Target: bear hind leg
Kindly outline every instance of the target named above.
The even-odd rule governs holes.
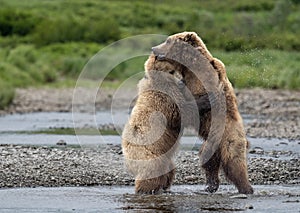
[[[205,171],[206,177],[206,184],[205,191],[211,193],[213,193],[217,191],[219,187],[219,178],[220,160],[221,162],[220,157],[218,152],[216,152],[210,159],[210,160],[202,165],[202,167]]]
[[[171,170],[167,175],[166,173],[166,181],[164,185],[163,186],[163,190],[165,191],[169,191],[174,179],[175,175],[175,169]]]

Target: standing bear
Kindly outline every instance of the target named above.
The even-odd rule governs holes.
[[[128,169],[135,177],[135,192],[139,194],[156,194],[169,189],[173,181],[175,173],[174,157],[184,125],[190,125],[191,121],[199,122],[199,113],[197,105],[202,105],[201,110],[206,111],[210,110],[209,97],[205,95],[198,99],[198,103],[194,102],[193,97],[183,83],[183,76],[176,70],[180,70],[171,63],[157,61],[153,55],[145,62],[145,76],[138,84],[138,97],[132,111],[128,122],[125,126],[122,135],[122,147],[125,159],[125,164]],[[159,71],[162,67],[164,72]]]
[[[197,34],[193,32],[183,32],[168,37],[164,43],[152,48],[153,52],[154,58],[162,63],[170,63],[179,70],[176,71],[182,74],[186,85],[196,100],[200,97],[206,94],[210,97],[211,111],[200,111],[200,119],[199,136],[205,140],[199,152],[202,166],[206,173],[207,185],[205,190],[212,193],[218,190],[219,184],[219,170],[222,168],[228,180],[232,182],[237,188],[239,193],[248,194],[253,194],[253,189],[248,181],[247,162],[247,150],[249,146],[245,133],[242,119],[238,110],[237,101],[233,88],[227,77],[224,64],[219,60],[213,57]],[[202,105],[197,102],[198,108]]]

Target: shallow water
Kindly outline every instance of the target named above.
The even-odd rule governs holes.
[[[113,123],[117,125],[124,125],[128,118],[128,112],[124,110],[117,111],[119,112],[102,111],[95,114],[91,113],[82,113],[60,112],[42,112],[22,114],[14,114],[10,115],[0,116],[0,132],[19,131],[32,131],[44,129],[55,128],[74,128],[74,121],[77,128],[92,127],[96,127],[100,125],[106,124]]]
[[[98,112],[94,115],[93,113],[77,113],[73,114],[69,112],[65,113],[50,112],[46,112],[8,115],[0,117],[0,144],[36,145],[49,146],[54,146],[58,141],[63,140],[69,145],[92,146],[100,146],[106,144],[121,144],[121,139],[120,135],[93,135],[71,135],[39,134],[26,134],[26,132],[41,130],[46,130],[52,128],[74,128],[73,115],[76,122],[76,127],[83,128],[96,128],[97,126],[112,123],[119,126],[124,125],[128,118],[128,112],[124,110],[116,112],[104,111]],[[271,151],[283,151],[287,152],[300,153],[299,141],[290,141],[286,139],[281,139],[273,138],[269,139],[265,138],[248,138],[251,144],[251,149],[261,149],[266,152]],[[181,148],[187,150],[198,150],[202,143],[202,140],[195,136],[183,136],[181,139]],[[254,117],[243,114],[244,122],[249,122]],[[258,155],[252,153],[251,157],[258,157]]]
[[[3,212],[188,212],[201,212],[205,211],[214,212],[226,211],[267,212],[299,212],[300,187],[278,186],[254,186],[256,194],[245,197],[234,194],[235,190],[232,186],[220,186],[220,190],[215,194],[208,194],[203,191],[204,186],[200,185],[178,185],[172,187],[172,192],[160,195],[150,195],[140,196],[133,194],[134,189],[133,186],[121,186],[77,187],[43,188],[30,188],[4,189],[0,190],[0,211]]]
[[[0,132],[21,131],[33,131],[46,129],[53,128],[74,128],[74,123],[77,128],[96,127],[102,125],[113,123],[117,126],[123,126],[127,122],[129,115],[127,110],[113,111],[115,112],[107,111],[99,111],[95,113],[82,113],[60,112],[40,112],[21,114],[14,114],[10,115],[0,116]],[[245,123],[251,121],[254,117],[250,115],[243,115],[244,121]]]

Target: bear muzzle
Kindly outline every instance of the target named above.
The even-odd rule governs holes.
[[[180,89],[184,89],[186,87],[186,83],[185,80],[180,80],[178,83],[178,88]]]
[[[166,56],[165,54],[160,52],[158,47],[156,46],[157,47],[153,47],[151,48],[153,53],[154,54],[156,59],[159,60],[165,60]]]

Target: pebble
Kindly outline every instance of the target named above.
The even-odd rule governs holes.
[[[56,144],[56,145],[61,146],[66,146],[67,144],[68,143],[64,140],[59,140]]]
[[[264,152],[263,148],[259,147],[255,147],[248,152],[251,154],[264,154]]]
[[[245,209],[254,209],[254,206],[250,204],[246,204],[245,207]]]
[[[230,196],[231,199],[246,199],[249,197],[245,194],[240,194],[236,195]]]
[[[195,181],[199,178],[197,176],[193,175],[189,176],[186,176],[185,179],[187,181]]]

